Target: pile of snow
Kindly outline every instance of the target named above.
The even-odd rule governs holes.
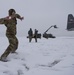
[[[74,37],[58,37],[54,39],[52,38],[46,39],[44,38],[38,39],[38,41],[36,44],[34,38],[30,44],[29,41],[27,38],[23,37],[18,37],[19,43],[19,47],[17,51],[17,53],[11,54],[9,55],[7,59],[9,60],[8,62],[4,62],[0,61],[0,75],[74,75]],[[8,39],[5,37],[0,37],[0,55],[2,54],[7,47],[8,45]]]

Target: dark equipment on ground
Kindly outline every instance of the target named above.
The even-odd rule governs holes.
[[[37,38],[41,39],[41,33],[38,33],[37,36]],[[34,34],[32,38],[35,38]],[[26,37],[29,38],[29,36]]]
[[[67,24],[67,30],[70,31],[74,31],[74,18],[72,14],[70,14],[68,15]]]
[[[39,32],[37,35],[38,36],[36,37],[41,39],[41,34]]]
[[[47,34],[46,32],[49,32],[47,31],[53,27],[56,28],[58,27],[55,25],[50,26],[43,34],[43,37],[47,39],[50,38],[57,38],[51,34]]]

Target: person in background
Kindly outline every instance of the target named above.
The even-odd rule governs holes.
[[[16,27],[17,23],[17,19],[20,19],[21,21],[25,18],[23,16],[22,18],[19,14],[18,15],[14,9],[9,9],[8,14],[8,16],[3,18],[0,18],[0,23],[1,25],[5,25],[7,29],[6,32],[6,37],[8,38],[9,44],[9,45],[3,54],[1,55],[0,60],[2,61],[6,61],[7,56],[11,53],[15,53],[18,47],[18,40],[16,36],[17,31]]]
[[[34,34],[35,42],[37,42],[37,38],[38,30],[36,28]]]
[[[31,42],[33,37],[33,32],[31,27],[29,31],[28,30],[29,42]]]

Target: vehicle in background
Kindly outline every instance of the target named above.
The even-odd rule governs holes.
[[[57,26],[55,25],[50,26],[43,34],[43,37],[47,39],[50,38],[56,38],[56,37],[52,35],[54,34],[47,34],[48,30],[52,28],[52,27],[57,28]]]

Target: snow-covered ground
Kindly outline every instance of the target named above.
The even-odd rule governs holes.
[[[34,38],[30,44],[29,41],[27,38],[23,37],[18,37],[19,41],[19,46],[17,51],[17,55],[16,53],[14,54],[10,54],[7,59],[9,60],[8,62],[4,62],[0,61],[0,75],[74,75],[74,37],[58,37],[54,39],[51,38],[47,39],[44,38],[38,39],[38,41],[36,44]],[[8,45],[8,39],[5,37],[0,37],[0,55],[2,54],[7,47]]]

